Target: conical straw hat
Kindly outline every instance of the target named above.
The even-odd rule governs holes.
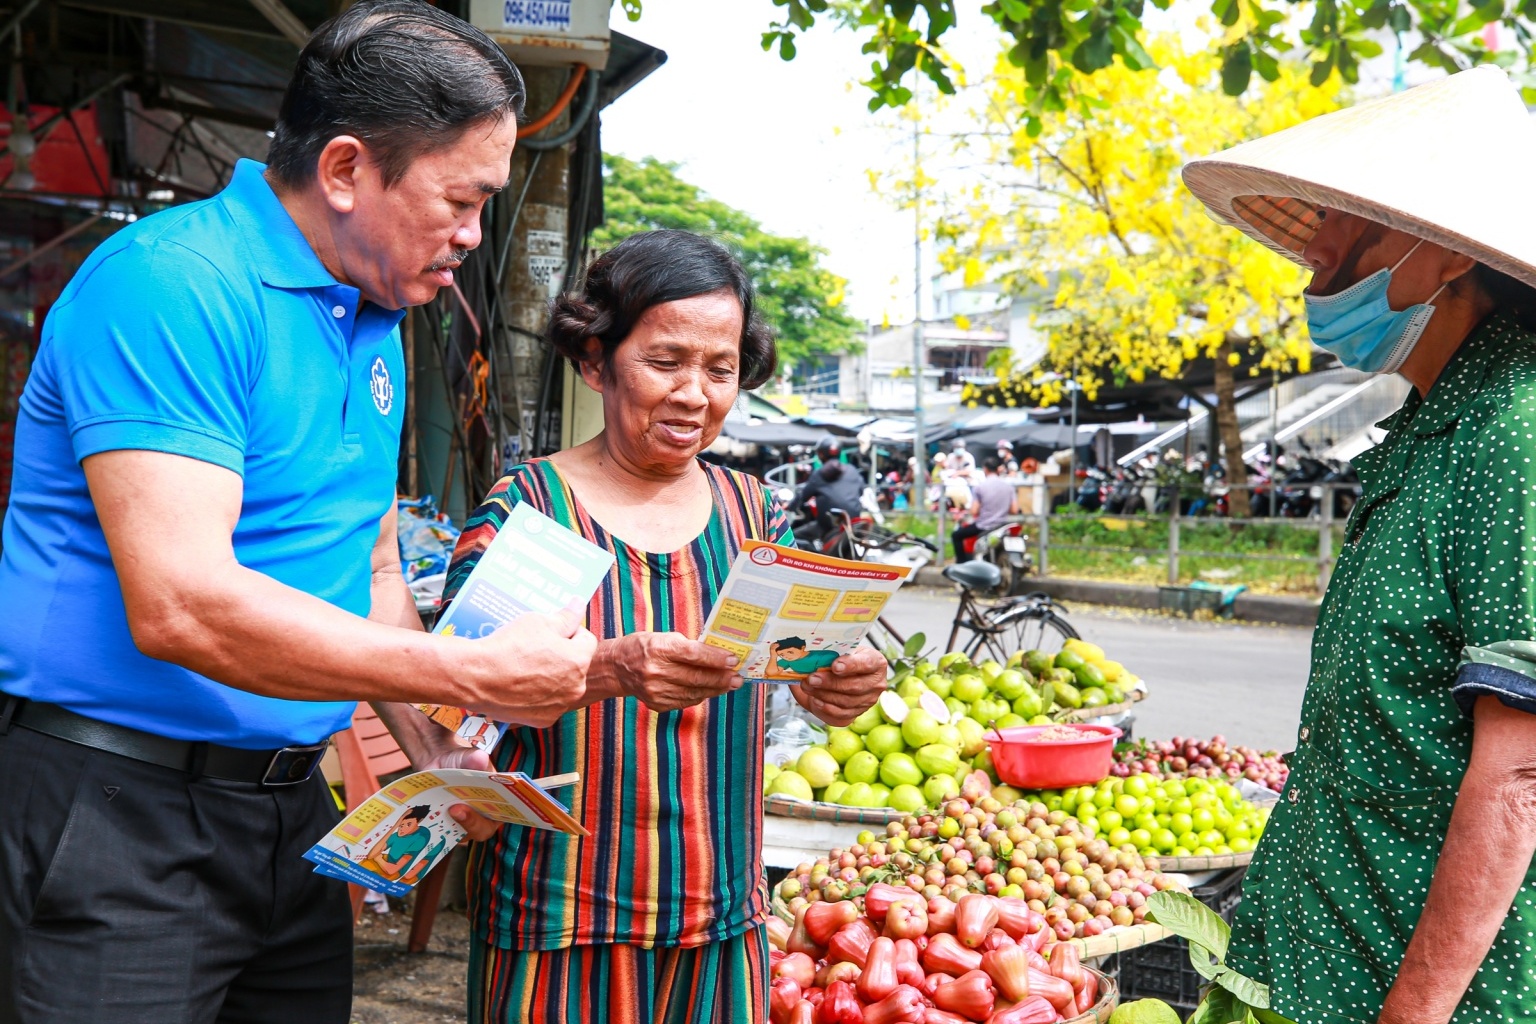
[[[1388,97],[1337,111],[1190,163],[1183,168],[1183,181],[1216,220],[1237,228],[1295,262],[1318,226],[1317,208],[1326,207],[1352,213],[1437,243],[1536,287],[1536,125],[1504,71],[1485,65]]]

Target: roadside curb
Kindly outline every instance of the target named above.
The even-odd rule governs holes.
[[[1055,577],[1031,577],[1027,587],[1059,600],[1151,610],[1161,607],[1158,587],[1113,582]],[[1249,594],[1245,592],[1236,598],[1232,618],[1241,621],[1312,627],[1317,623],[1319,603],[1308,599]],[[941,569],[925,566],[913,574],[912,582],[921,586],[952,587],[952,583],[943,576]]]

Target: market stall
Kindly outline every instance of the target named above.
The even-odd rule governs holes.
[[[1091,643],[1069,639],[1059,652],[1019,651],[1006,661],[973,663],[962,654],[894,658],[891,689],[849,728],[808,729],[789,712],[771,726],[766,760],[764,854],[773,885],[776,945],[787,955],[800,946],[813,962],[822,998],[848,945],[807,940],[804,919],[838,920],[859,938],[898,902],[921,908],[927,942],[945,947],[935,962],[907,968],[917,988],[969,978],[971,1003],[954,1019],[985,1021],[1020,1004],[1006,996],[1003,978],[964,956],[948,961],[947,923],[958,907],[985,900],[1029,924],[1014,943],[1072,948],[1070,956],[1097,968],[1100,988],[1079,988],[1070,1006],[1049,981],[1035,980],[1063,998],[1059,1006],[1032,1004],[1042,1020],[1106,1020],[1119,998],[1158,997],[1184,1016],[1196,1009],[1205,980],[1192,967],[1186,944],[1149,916],[1154,892],[1186,893],[1230,923],[1242,878],[1287,772],[1278,756],[1214,739],[1131,740],[1119,727],[1148,689],[1131,671]],[[849,967],[841,973],[856,984],[861,975]]]

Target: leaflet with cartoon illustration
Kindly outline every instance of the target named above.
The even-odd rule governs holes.
[[[388,784],[359,806],[304,855],[317,872],[394,896],[405,896],[465,835],[463,828],[447,813],[450,806],[463,803],[491,820],[584,836],[589,833],[545,790],[580,781],[576,773],[533,781],[521,773],[502,774],[461,769],[447,769],[415,773]]]
[[[738,655],[743,677],[756,682],[797,682],[856,649],[888,600],[909,574],[909,567],[845,560],[758,541],[748,541],[736,558],[700,640]]]
[[[614,556],[535,510],[531,505],[521,503],[515,506],[434,628],[436,634],[476,639],[485,637],[525,613],[549,614],[564,610],[580,616],[613,563]],[[417,704],[419,710],[480,749],[491,750],[502,735],[504,726],[475,713],[447,705]]]

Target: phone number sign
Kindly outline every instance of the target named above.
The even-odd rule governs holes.
[[[503,20],[505,28],[555,29],[566,31],[570,29],[572,0],[503,0]]]

